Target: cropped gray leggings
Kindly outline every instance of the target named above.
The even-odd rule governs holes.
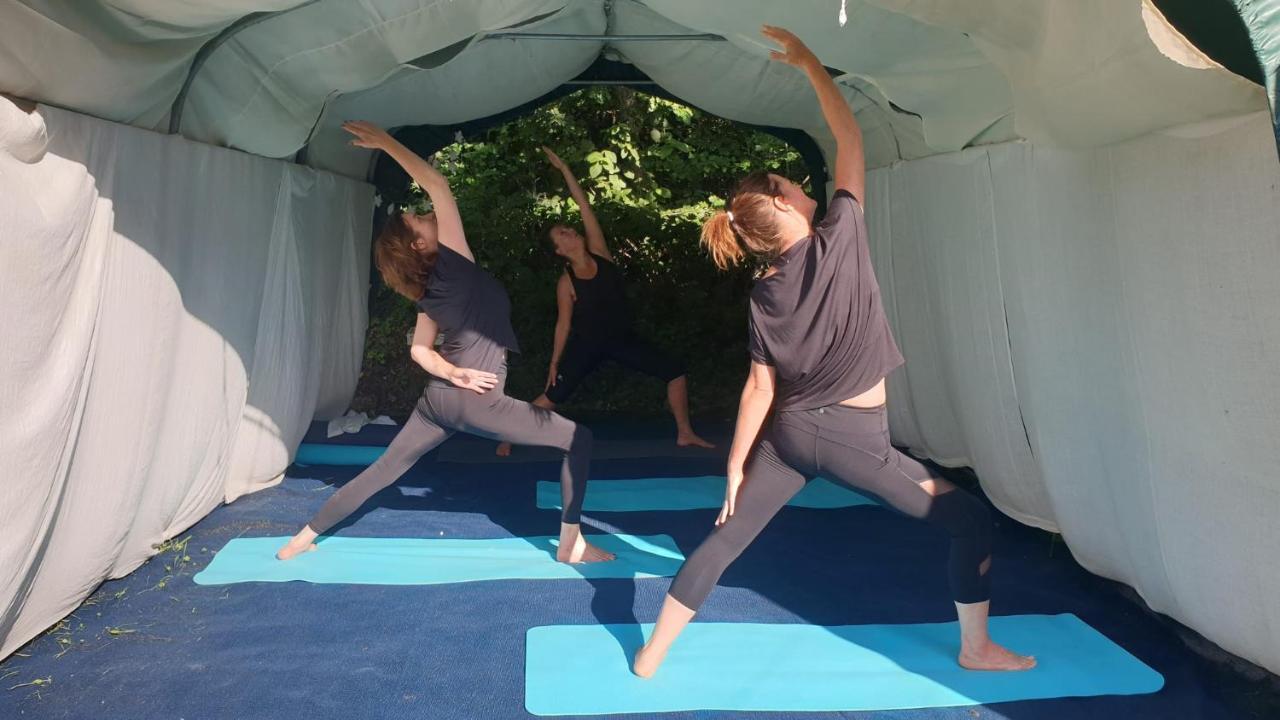
[[[593,440],[590,430],[555,413],[506,396],[502,384],[482,395],[466,389],[429,385],[408,421],[378,460],[336,492],[307,525],[314,531],[322,534],[361,506],[372,495],[393,483],[423,455],[459,431],[520,445],[554,447],[565,452],[560,474],[563,523],[579,523]]]
[[[950,536],[949,577],[953,600],[962,604],[989,600],[989,569],[992,521],[988,510],[978,499],[932,473],[920,463],[898,452],[891,444],[885,408],[865,409],[834,405],[813,410],[777,412],[748,461],[732,517],[714,531],[688,559],[672,583],[669,594],[685,606],[696,611],[717,582],[725,569],[746,548],[776,513],[803,487],[809,478],[819,475],[838,481],[863,494],[875,497],[895,510],[944,529]],[[934,494],[921,487],[925,481],[933,481]]]

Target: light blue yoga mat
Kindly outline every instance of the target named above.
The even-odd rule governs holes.
[[[208,585],[248,582],[280,582],[298,580],[315,583],[402,585],[422,585],[508,579],[640,578],[673,576],[685,559],[670,536],[588,535],[589,542],[618,555],[616,561],[571,565],[555,561],[556,537],[477,539],[358,538],[338,537],[321,538],[316,551],[304,553],[288,561],[278,561],[273,554],[288,541],[287,537],[233,538],[194,579],[197,584]]]
[[[721,476],[685,477],[589,481],[583,509],[587,511],[610,512],[658,511],[720,508],[724,500],[726,478]],[[809,482],[787,505],[795,507],[826,509],[877,504],[873,500],[825,479],[818,478]],[[541,509],[557,509],[561,507],[560,486],[558,482],[540,481],[537,486],[537,507]]]
[[[386,447],[380,446],[321,444],[304,443],[299,446],[294,462],[300,465],[368,466],[372,464],[386,451]]]
[[[798,624],[691,623],[679,638],[655,677],[644,681],[631,674],[628,661],[637,647],[620,644],[638,643],[652,632],[652,625],[587,625],[534,627],[527,632],[526,709],[536,715],[647,713],[699,710],[760,711],[865,711],[963,706],[1031,699],[1154,693],[1164,685],[1162,676],[1073,615],[991,617],[991,634],[996,641],[1016,651],[1037,656],[1037,668],[1016,674],[967,671],[957,665],[958,623],[842,626],[826,627]]]

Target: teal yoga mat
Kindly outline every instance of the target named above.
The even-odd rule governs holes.
[[[556,537],[474,539],[366,538],[333,537],[320,539],[317,551],[304,553],[288,561],[278,561],[273,554],[288,541],[286,537],[233,538],[194,579],[197,584],[212,585],[245,582],[282,582],[294,580],[325,584],[427,585],[505,579],[567,579],[671,577],[685,560],[670,536],[588,535],[591,543],[617,554],[616,561],[571,566],[554,560]]]
[[[304,465],[365,466],[370,465],[378,459],[387,449],[383,446],[376,446],[302,443],[299,448],[294,460],[295,464]]]
[[[658,673],[648,681],[637,678],[629,671],[629,659],[652,625],[586,625],[534,627],[527,632],[526,677],[526,709],[537,716],[669,712],[699,710],[756,711],[866,711],[963,706],[1033,699],[1154,693],[1163,686],[1163,677],[1075,616],[1068,614],[991,617],[992,638],[1016,651],[1038,656],[1039,667],[1023,673],[966,672],[957,663],[958,623],[837,626],[829,627],[795,624],[691,623],[679,638]]]
[[[595,480],[588,483],[583,509],[587,511],[608,512],[661,511],[719,508],[723,505],[726,478],[722,476],[696,476],[692,477],[652,478],[620,480]],[[827,509],[866,505],[876,505],[875,501],[825,479],[818,478],[808,483],[787,505],[797,507]],[[541,509],[557,509],[561,508],[560,483],[542,481],[537,484],[537,507]]]

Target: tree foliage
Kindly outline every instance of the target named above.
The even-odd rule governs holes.
[[[627,279],[637,331],[682,358],[689,368],[691,408],[696,415],[731,416],[748,363],[745,350],[746,302],[754,269],[723,273],[716,270],[698,244],[700,226],[740,176],[762,168],[800,180],[806,168],[796,150],[778,139],[664,99],[617,87],[585,89],[475,138],[453,144],[437,154],[437,165],[450,179],[476,259],[506,285],[513,301],[513,323],[523,351],[511,357],[507,391],[514,397],[531,399],[543,391],[556,310],[554,287],[564,263],[552,253],[547,231],[556,221],[580,226],[578,211],[559,174],[546,161],[539,147],[549,145],[568,163],[589,195],[617,262]],[[365,362],[356,407],[405,417],[421,390],[426,374],[408,360],[405,336],[413,323],[414,307],[381,286],[373,294]],[[576,415],[664,413],[665,393],[660,382],[606,365],[588,380],[563,410]],[[421,210],[426,202],[417,188],[410,188],[401,202]]]

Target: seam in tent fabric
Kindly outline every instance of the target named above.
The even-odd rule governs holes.
[[[923,434],[916,419],[920,416],[914,393],[909,392],[910,382],[908,367],[904,365],[898,372],[908,387],[906,395],[906,403],[910,409],[911,435],[923,445]],[[891,248],[885,254],[884,262],[888,268],[888,272],[883,274],[889,280],[890,292],[894,299],[891,315],[894,329],[900,327],[899,309],[900,304],[897,292],[896,274],[893,269],[893,254]],[[885,210],[881,215],[887,229],[887,237],[893,237],[893,215],[891,208],[893,189],[893,177],[892,170],[900,166],[901,160],[892,164],[886,174],[884,184],[886,199],[884,204]],[[924,454],[921,448],[913,448],[919,453]]]
[[[418,14],[433,10],[445,0],[437,0],[431,4],[418,8],[364,28],[339,40],[326,45],[307,49],[282,58],[274,63],[265,73],[258,77],[258,83],[254,92],[244,104],[239,112],[227,122],[227,127],[234,127],[248,110],[253,106],[261,92],[267,85],[267,81],[279,67],[296,59],[318,52],[343,45],[350,41],[373,31],[382,29]],[[387,79],[394,70],[377,80],[373,85],[379,84]]]
[[[1001,317],[1004,324],[1009,360],[1009,368],[1014,401],[1027,442],[1028,448],[1034,460],[1035,455],[1025,417],[1021,404],[1018,398],[1017,383],[1017,375],[1015,368],[1012,335],[1008,318],[1008,308],[1007,299],[1003,285],[1003,275],[1001,267],[998,237],[995,233],[998,227],[995,209],[995,200],[997,196],[993,180],[994,172],[989,153],[984,153],[987,167],[987,179],[990,193],[993,200],[990,211],[990,217],[993,234],[996,285],[1000,294]]]
[[[182,116],[184,112],[186,98],[192,85],[209,56],[238,33],[246,29],[262,22],[316,3],[321,0],[307,0],[301,4],[294,7],[272,12],[255,12],[241,17],[200,48],[197,52],[189,68],[185,79],[171,107],[168,129],[169,134],[180,134]]]
[[[1142,590],[1139,582],[1133,582],[1134,589],[1151,608],[1179,617],[1185,617],[1168,576],[1169,560],[1166,553],[1160,517],[1156,503],[1156,487],[1148,464],[1147,472],[1143,473],[1150,503],[1150,511],[1156,536],[1155,544],[1160,557],[1160,577],[1163,583],[1163,593],[1166,603],[1154,604]],[[1132,305],[1128,298],[1130,284],[1121,281],[1121,295],[1125,300],[1121,311],[1124,315],[1125,327],[1130,350],[1133,355],[1134,375],[1140,375],[1144,368],[1133,332],[1129,331],[1135,324],[1130,309]],[[1115,161],[1113,148],[1106,148],[1101,152],[1107,163],[1108,198],[1110,202],[1110,214],[1115,218]],[[1138,404],[1146,459],[1152,457],[1150,424],[1147,417],[1148,411],[1144,403]],[[1126,551],[1130,564],[1129,573],[1137,566],[1131,553]],[[1112,512],[1116,512],[1117,504],[1110,503]]]
[[[1018,392],[1018,376],[1014,359],[1015,353],[1008,313],[1007,296],[1005,292],[1001,262],[996,205],[999,197],[995,189],[994,174],[990,152],[983,150],[987,171],[987,180],[991,197],[990,218],[993,235],[993,257],[995,264],[995,283],[1000,295],[1000,306],[1009,361],[1008,367],[1010,384],[1013,394],[1013,400],[1032,461],[1038,465],[1038,461]],[[1052,495],[1047,498],[1050,505],[1050,517],[1041,517],[1016,508],[1005,502],[999,494],[986,493],[987,497],[998,510],[1024,524],[1057,534],[1062,534],[1052,510]],[[1007,433],[1002,433],[1011,461],[1015,455],[1012,444],[1013,440]]]

